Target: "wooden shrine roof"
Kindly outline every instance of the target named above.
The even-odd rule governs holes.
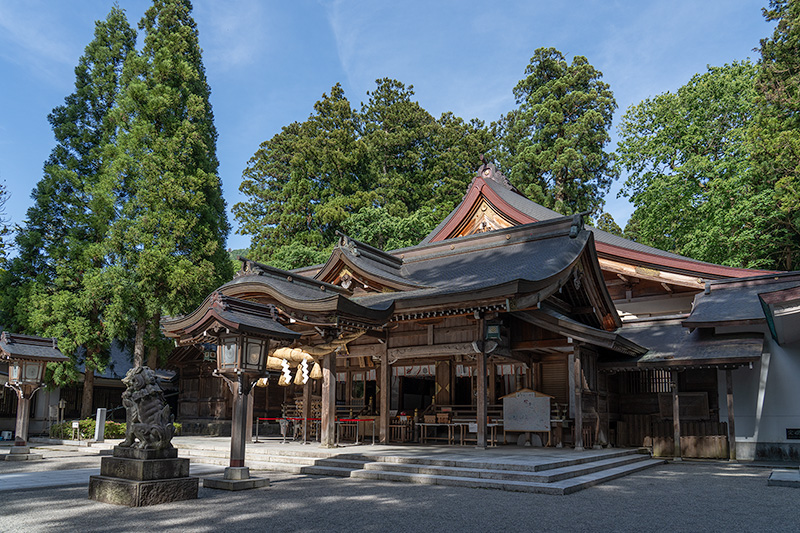
[[[286,340],[298,340],[300,335],[278,322],[275,308],[257,303],[227,296],[215,290],[194,312],[187,315],[162,319],[161,326],[166,336],[173,338],[180,344],[193,344],[205,342],[215,342],[217,335],[215,331],[220,329],[238,333],[245,333],[256,336]]]
[[[759,295],[767,293],[800,287],[800,272],[789,272],[734,280],[723,280],[707,282],[705,292],[696,295],[692,312],[688,318],[683,321],[683,326],[693,328],[702,327],[737,326],[767,323]]]
[[[762,355],[764,339],[761,333],[717,334],[707,329],[699,329],[691,330],[682,326],[681,319],[670,318],[642,321],[625,325],[622,331],[626,338],[648,349],[645,354],[634,358],[624,358],[617,356],[602,356],[598,364],[600,369],[606,371],[618,371],[652,369],[715,368],[732,368],[758,361]]]
[[[4,358],[9,358],[35,360],[43,360],[55,362],[66,361],[68,358],[61,353],[54,338],[47,338],[18,334],[13,334],[4,330],[0,336],[0,355]]]
[[[525,224],[564,216],[530,200],[510,185],[505,177],[490,164],[485,164],[479,170],[460,205],[422,240],[422,244],[435,242],[452,238],[457,229],[463,225],[463,221],[468,218],[475,204],[483,199],[515,224]],[[699,261],[638,243],[587,225],[595,238],[598,257],[618,258],[644,266],[673,272],[697,274],[704,279],[737,278],[771,273],[771,271],[758,270],[730,267]]]

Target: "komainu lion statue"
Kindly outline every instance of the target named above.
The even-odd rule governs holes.
[[[154,372],[146,366],[131,368],[122,381],[126,385],[126,389],[122,396],[122,401],[126,409],[126,439],[118,446],[145,449],[155,449],[160,450],[172,448],[171,440],[174,434],[173,417],[165,400],[163,392],[157,383]]]

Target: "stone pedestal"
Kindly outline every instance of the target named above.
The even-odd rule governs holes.
[[[800,473],[795,469],[789,470],[784,469],[780,470],[773,470],[768,480],[768,486],[779,486],[796,488],[800,488]]]
[[[30,453],[30,447],[26,445],[15,445],[10,448],[8,453],[0,457],[7,461],[21,461],[40,460],[44,457],[40,454]]]
[[[89,498],[100,502],[137,507],[197,498],[198,494],[199,478],[189,477],[189,458],[177,458],[177,449],[155,450],[118,447],[113,448],[113,456],[101,458],[101,476],[90,476],[89,491]]]
[[[249,476],[249,467],[227,467],[223,476],[208,477],[203,479],[203,484],[204,488],[210,488],[234,491],[258,488],[269,486],[269,478],[254,478]]]

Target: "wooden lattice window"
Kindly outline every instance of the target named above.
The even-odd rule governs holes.
[[[628,372],[620,374],[620,394],[665,393],[671,392],[671,379],[669,370],[645,370],[643,371]]]

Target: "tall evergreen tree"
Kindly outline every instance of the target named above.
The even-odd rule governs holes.
[[[97,186],[100,176],[107,164],[102,155],[104,147],[115,140],[115,128],[108,116],[116,102],[122,65],[135,46],[136,32],[130,27],[123,11],[114,6],[105,20],[96,22],[94,38],[86,48],[75,70],[75,91],[48,116],[57,143],[44,167],[44,175],[32,193],[34,202],[17,234],[18,257],[13,260],[7,276],[7,299],[3,302],[4,313],[17,328],[34,334],[57,337],[60,349],[70,357],[70,361],[58,367],[53,376],[56,385],[66,385],[78,379],[74,364],[83,363],[85,367],[81,417],[89,416],[92,407],[95,369],[101,369],[108,363],[109,345],[102,319],[103,300],[87,286],[87,280],[107,266],[102,247],[114,211],[102,208],[108,203],[97,195]]]
[[[562,54],[554,48],[538,48],[525,71],[526,76],[514,87],[514,96],[519,107],[501,118],[493,127],[500,140],[501,147],[500,163],[514,185],[530,198],[565,215],[585,211],[599,213],[603,203],[603,197],[618,176],[614,170],[612,154],[604,150],[610,141],[609,130],[616,105],[612,92],[607,84],[601,81],[602,73],[594,68],[584,56],[575,56],[569,65]]]
[[[762,223],[768,227],[773,267],[789,270],[796,269],[800,259],[800,2],[792,0],[771,0],[768,8],[762,10],[766,20],[778,22],[771,38],[763,39],[760,47],[759,74],[756,81],[757,94],[755,119],[752,129],[754,169],[753,186],[763,200]]]
[[[116,144],[108,148],[114,162],[99,188],[114,193],[118,217],[111,226],[107,251],[114,264],[93,281],[96,288],[109,294],[111,301],[105,312],[112,337],[127,338],[132,326],[135,335],[134,365],[144,364],[145,350],[149,349],[149,364],[156,364],[157,348],[164,345],[158,327],[163,313],[174,314],[191,311],[214,288],[231,277],[232,271],[225,248],[225,240],[229,229],[217,171],[216,144],[217,137],[196,26],[191,16],[192,5],[188,0],[155,0],[138,25],[145,33],[143,51],[128,58],[124,65],[121,90],[114,116],[120,128]]]
[[[335,231],[342,220],[372,200],[375,196],[364,169],[365,157],[358,113],[352,108],[338,83],[314,105],[314,111],[305,122],[289,124],[271,139],[262,143],[244,171],[240,190],[253,200],[236,204],[233,211],[240,223],[240,232],[253,234],[251,249],[255,258],[288,268],[324,260],[325,250],[335,239]]]
[[[481,121],[467,122],[447,112],[437,121],[413,99],[413,88],[391,79],[381,79],[359,111],[352,108],[339,84],[314,105],[314,111],[305,122],[288,124],[281,132],[262,144],[245,169],[240,189],[249,199],[234,206],[240,232],[252,235],[252,257],[287,269],[324,261],[336,239],[335,230],[342,229],[376,246],[404,246],[419,240],[457,205],[472,177],[480,155],[494,145],[491,135]]]
[[[391,216],[405,216],[415,211],[428,200],[430,193],[425,165],[431,150],[430,144],[436,132],[436,120],[416,102],[412,100],[413,88],[395,80],[385,78],[376,81],[377,85],[375,90],[367,93],[368,101],[362,105],[361,114],[364,125],[363,135],[368,148],[369,170],[375,181],[380,205],[386,208]]]
[[[9,220],[6,218],[5,205],[9,196],[7,188],[4,182],[0,182],[0,268],[4,267],[6,263],[9,243],[8,238],[10,234],[10,230],[8,224]]]

